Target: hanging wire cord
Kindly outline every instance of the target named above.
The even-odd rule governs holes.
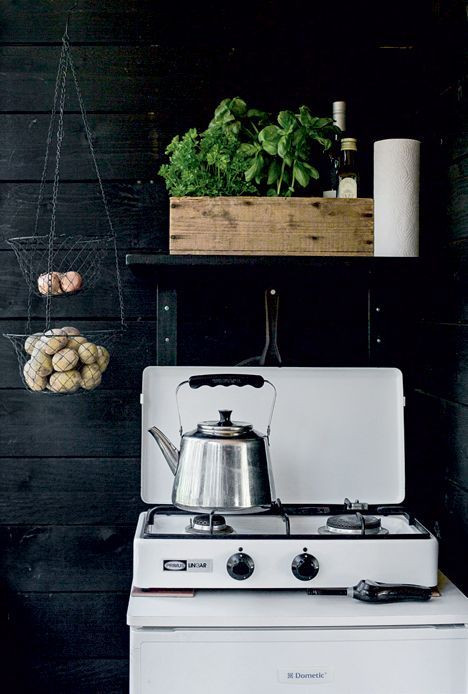
[[[75,2],[73,6],[68,10],[65,28],[64,34],[64,38],[66,36],[68,39],[68,30],[72,13],[78,6],[79,2]]]
[[[125,328],[125,319],[122,284],[118,256],[116,233],[112,221],[102,180],[96,158],[92,134],[82,96],[72,56],[68,33],[71,14],[78,4],[77,2],[68,12],[57,73],[54,96],[47,137],[46,148],[35,217],[33,248],[39,250],[40,238],[38,234],[40,211],[43,202],[50,148],[53,136],[54,126],[57,120],[56,143],[56,156],[52,190],[52,206],[49,232],[45,249],[47,256],[47,282],[48,288],[46,298],[46,329],[50,328],[54,277],[53,267],[58,249],[56,249],[56,217],[59,186],[61,149],[64,135],[64,114],[67,74],[71,73],[87,140],[110,233],[114,256],[116,280],[119,304],[121,329]],[[100,252],[91,241],[84,241],[87,250],[82,261],[92,266]],[[31,317],[32,297],[35,269],[31,267],[29,274],[28,311],[27,330],[31,330]],[[88,272],[88,280],[96,281],[98,274],[95,270]]]
[[[105,212],[112,238],[115,261],[115,265],[118,295],[119,300],[121,325],[124,329],[125,323],[122,285],[120,271],[118,261],[117,242],[116,235],[108,206],[107,200],[99,170],[96,158],[93,141],[93,136],[90,128],[73,61],[67,32],[68,26],[68,20],[67,25],[62,41],[65,49],[66,59],[72,75],[87,139],[104,207]]]

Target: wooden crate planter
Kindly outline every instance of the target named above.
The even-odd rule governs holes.
[[[170,201],[170,254],[225,255],[301,255],[324,256],[373,256],[373,200],[365,198],[350,199],[243,197],[172,197]]]

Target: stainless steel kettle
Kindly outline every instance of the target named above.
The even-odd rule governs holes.
[[[269,435],[276,397],[276,390],[273,384],[258,375],[219,374],[193,376],[177,386],[176,397],[181,437],[180,452],[158,428],[153,427],[148,430],[155,439],[175,477],[171,502],[179,508],[192,512],[206,512],[214,510],[227,513],[258,512],[270,507],[275,495],[269,455]],[[251,386],[259,389],[266,383],[272,387],[274,395],[266,434],[255,431],[250,423],[231,420],[231,410],[221,410],[219,421],[201,421],[195,430],[183,434],[178,398],[179,389],[186,384],[195,389],[205,386]]]

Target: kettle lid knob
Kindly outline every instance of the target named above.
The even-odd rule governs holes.
[[[220,419],[218,423],[218,426],[232,426],[231,416],[232,412],[232,410],[219,410]]]

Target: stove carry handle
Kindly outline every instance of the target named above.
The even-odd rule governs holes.
[[[267,429],[267,435],[269,438],[272,419],[276,402],[277,394],[275,386],[269,381],[260,375],[250,374],[206,374],[204,375],[196,375],[192,376],[187,380],[180,382],[176,389],[176,399],[181,436],[183,431],[178,398],[179,391],[182,386],[188,384],[190,388],[195,389],[205,386],[211,387],[222,386],[226,387],[231,386],[243,387],[244,386],[251,386],[257,389],[263,387],[264,383],[270,385],[273,390],[273,399]]]
[[[372,603],[386,603],[408,601],[426,601],[430,599],[432,595],[432,588],[419,585],[407,584],[390,584],[377,582],[369,580],[361,580],[358,584],[351,589],[351,594],[354,599]]]

